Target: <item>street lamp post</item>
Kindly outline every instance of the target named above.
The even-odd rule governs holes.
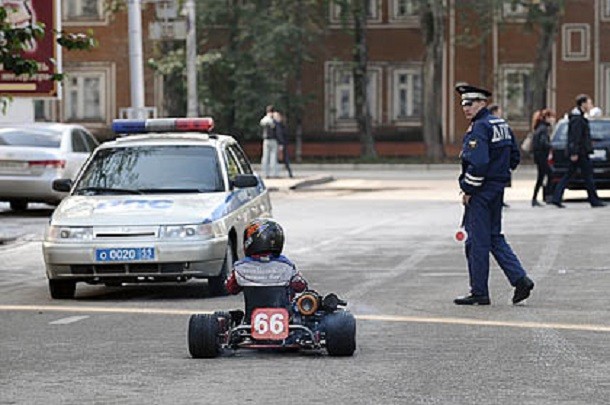
[[[194,0],[186,0],[184,6],[187,22],[186,53],[187,92],[187,117],[198,117],[198,104],[197,81],[197,65],[196,67],[197,52],[195,6]]]

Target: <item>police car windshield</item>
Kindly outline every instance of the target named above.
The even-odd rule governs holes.
[[[596,140],[610,140],[610,121],[606,120],[590,120],[589,124],[591,132],[591,139]],[[554,134],[552,138],[553,142],[567,142],[568,121],[561,121],[557,126]]]
[[[211,147],[201,146],[183,146],[179,145],[163,146],[122,147],[103,149],[98,151],[87,166],[75,189],[75,194],[115,194],[119,191],[129,191],[135,193],[191,193],[224,191],[223,183],[215,149]]]

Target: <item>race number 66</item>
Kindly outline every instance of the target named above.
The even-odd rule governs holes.
[[[251,317],[251,331],[253,339],[278,340],[283,340],[289,335],[289,318],[288,311],[283,308],[259,308],[254,310]]]

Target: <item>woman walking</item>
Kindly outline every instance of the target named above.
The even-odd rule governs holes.
[[[537,201],[538,192],[542,186],[546,176],[546,181],[544,184],[543,197],[549,195],[551,173],[551,169],[548,163],[548,155],[551,147],[550,138],[551,129],[555,122],[555,112],[549,109],[542,109],[534,113],[532,121],[532,127],[534,131],[533,140],[533,145],[534,161],[537,167],[537,177],[532,200],[532,206],[534,207],[543,205]]]

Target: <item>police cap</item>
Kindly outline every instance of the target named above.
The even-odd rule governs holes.
[[[460,84],[455,87],[457,92],[461,95],[461,105],[467,105],[468,101],[481,100],[487,100],[488,97],[491,97],[492,93],[485,89],[480,88],[466,84]]]

